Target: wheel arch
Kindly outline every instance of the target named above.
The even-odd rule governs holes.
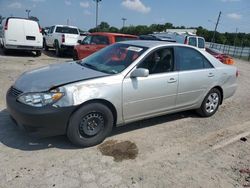
[[[215,88],[219,90],[221,94],[221,97],[220,106],[223,102],[224,95],[223,90],[221,86],[216,86],[211,89]]]
[[[114,126],[116,125],[117,119],[117,111],[115,107],[110,101],[103,99],[92,99],[90,100],[85,102],[77,106],[77,107],[71,114],[67,124],[67,128],[66,131],[68,128],[69,121],[71,117],[74,113],[75,112],[79,109],[85,105],[92,103],[100,103],[106,106],[111,110],[114,120]]]

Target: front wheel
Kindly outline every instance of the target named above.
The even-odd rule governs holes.
[[[37,51],[36,52],[36,57],[42,56],[41,55],[41,51],[39,50]]]
[[[71,116],[68,127],[67,131],[67,135],[70,141],[76,145],[83,147],[88,147],[96,145],[100,143],[109,135],[112,130],[112,129],[114,122],[114,118],[112,113],[110,109],[106,106],[100,103],[90,103],[85,105],[79,109]]]
[[[216,88],[212,88],[214,89],[211,89],[204,99],[200,108],[197,110],[198,114],[202,116],[203,117],[209,117],[216,113],[216,112],[218,109],[221,102],[221,92]]]

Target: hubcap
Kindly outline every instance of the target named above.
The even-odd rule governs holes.
[[[218,107],[219,101],[219,95],[216,93],[211,93],[208,97],[206,103],[206,111],[209,113],[213,113],[216,109]]]
[[[104,119],[102,114],[97,112],[92,112],[84,116],[81,120],[79,127],[79,131],[82,136],[93,136],[100,132],[104,126]]]

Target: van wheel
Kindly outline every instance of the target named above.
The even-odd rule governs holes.
[[[113,115],[110,109],[106,106],[100,103],[90,103],[85,105],[79,109],[75,112],[73,114],[70,119],[67,131],[67,135],[70,141],[76,145],[83,147],[88,147],[96,145],[100,143],[109,135],[112,130],[113,125],[114,121]]]
[[[46,40],[44,38],[43,44],[44,50],[47,51],[49,50],[49,48],[46,43]]]
[[[55,44],[56,55],[57,57],[61,57],[62,55],[62,53],[57,42]]]
[[[215,88],[214,88],[212,89],[211,89],[204,99],[202,104],[201,107],[197,110],[198,114],[202,116],[203,117],[209,117],[216,113],[216,112],[218,109],[221,102],[221,94],[219,90]]]
[[[41,56],[41,51],[36,51],[36,55],[37,57]]]

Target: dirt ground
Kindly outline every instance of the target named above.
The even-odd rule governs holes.
[[[32,138],[17,128],[10,118],[5,106],[5,95],[7,90],[18,76],[25,71],[53,63],[60,63],[71,59],[67,57],[58,59],[54,57],[53,52],[46,53],[39,57],[35,57],[31,54],[15,53],[5,57],[0,51],[0,182],[0,188],[19,187],[23,188],[46,187],[83,187],[87,188],[104,187],[117,187],[121,188],[130,187],[160,188],[171,187],[219,187],[223,188],[238,187],[250,187],[250,140],[250,62],[237,60],[236,65],[241,73],[238,79],[238,89],[234,97],[226,100],[215,115],[209,118],[201,118],[193,112],[184,112],[160,117],[138,122],[114,129],[112,135],[101,145],[89,148],[80,149],[73,146],[64,135],[50,138]]]

